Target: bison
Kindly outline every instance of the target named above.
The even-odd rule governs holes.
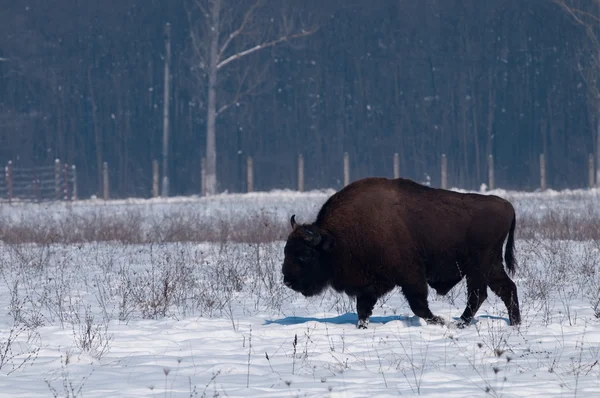
[[[374,306],[379,298],[397,286],[401,288],[413,313],[431,324],[445,324],[444,319],[431,313],[428,303],[428,285],[441,295],[445,295],[465,276],[467,283],[467,305],[457,325],[463,327],[471,323],[473,317],[486,298],[488,286],[506,305],[511,325],[518,325],[521,320],[516,286],[503,268],[502,251],[504,242],[507,237],[504,259],[507,268],[513,275],[515,269],[514,246],[515,212],[511,203],[497,196],[458,192],[428,187],[404,178],[392,179],[371,177],[356,181],[331,196],[321,208],[314,223],[299,225],[293,215],[290,220],[292,229],[285,246],[282,270],[285,285],[305,296],[315,296],[329,286],[357,299],[358,328],[366,328]]]

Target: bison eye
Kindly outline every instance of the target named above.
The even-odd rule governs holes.
[[[306,265],[309,261],[308,257],[304,256],[300,256],[296,258],[298,259],[297,260],[300,265]]]

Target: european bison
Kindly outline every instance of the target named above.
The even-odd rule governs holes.
[[[467,194],[427,187],[407,179],[366,178],[353,183],[331,196],[321,208],[314,223],[300,225],[291,217],[292,230],[285,246],[282,270],[285,285],[305,296],[317,295],[328,286],[357,298],[358,328],[366,328],[374,306],[378,299],[396,286],[400,286],[414,314],[433,324],[443,324],[444,320],[431,312],[428,305],[428,285],[444,296],[465,276],[467,280],[467,305],[458,323],[460,327],[470,324],[474,315],[487,296],[487,286],[503,300],[507,308],[511,324],[516,325],[521,322],[516,286],[504,270],[502,259],[503,243],[508,235],[504,257],[508,270],[513,274],[515,269],[514,246],[515,210],[508,201],[493,195]]]

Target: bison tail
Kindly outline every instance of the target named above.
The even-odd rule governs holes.
[[[513,218],[511,226],[509,232],[505,250],[505,263],[511,275],[515,275],[514,274],[516,267],[516,260],[514,256],[514,232],[516,224],[516,217],[513,213]]]

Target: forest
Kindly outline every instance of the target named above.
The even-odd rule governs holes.
[[[247,156],[254,158],[254,190],[296,189],[298,154],[304,155],[305,189],[343,187],[343,156],[348,152],[352,179],[375,175],[391,177],[393,153],[399,153],[399,175],[439,187],[441,154],[448,156],[448,185],[473,190],[487,182],[488,155],[494,155],[496,187],[510,189],[537,190],[540,179],[539,157],[545,153],[549,189],[580,188],[588,186],[588,155],[600,159],[600,80],[600,0],[368,0],[168,0],[29,0],[2,0],[0,19],[0,165],[12,161],[15,168],[52,165],[55,159],[77,166],[80,198],[98,194],[102,188],[102,164],[107,161],[111,174],[111,192],[114,197],[151,196],[153,159],[167,175],[169,196],[201,193],[201,165],[206,157],[211,192],[245,192]]]

